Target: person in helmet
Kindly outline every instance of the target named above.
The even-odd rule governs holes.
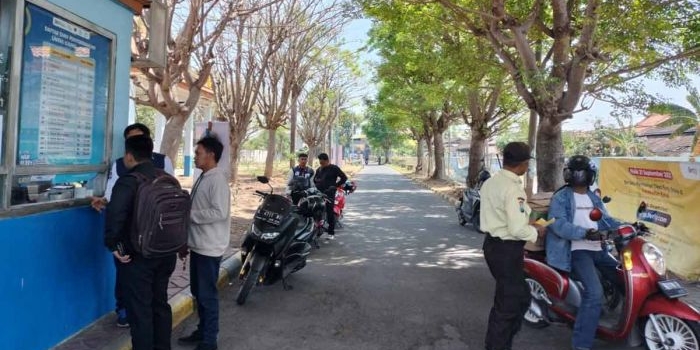
[[[601,246],[601,238],[599,230],[614,229],[621,224],[609,216],[600,197],[589,189],[596,179],[596,169],[588,157],[577,155],[570,158],[562,172],[566,185],[556,191],[551,200],[548,215],[556,220],[548,227],[546,243],[547,263],[560,270],[570,272],[573,278],[581,282],[584,288],[573,331],[572,346],[575,350],[591,349],[602,309],[603,288],[597,270],[601,272],[603,276],[624,293],[624,286],[617,275],[616,268],[618,264]],[[597,222],[590,219],[589,215],[593,208],[599,208],[603,213],[603,219]]]

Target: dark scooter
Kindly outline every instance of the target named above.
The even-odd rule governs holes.
[[[269,285],[273,284],[281,279],[285,290],[289,290],[293,287],[288,284],[286,279],[290,274],[300,270],[306,265],[306,259],[311,250],[310,237],[313,225],[310,219],[304,225],[300,225],[300,216],[296,213],[290,200],[281,195],[274,194],[268,178],[263,176],[258,176],[257,180],[271,187],[268,193],[256,190],[255,193],[262,198],[262,202],[257,209],[250,230],[246,233],[244,241],[241,247],[241,258],[243,262],[238,278],[243,281],[236,297],[236,302],[240,305],[244,304],[254,285]]]
[[[612,255],[620,261],[619,274],[625,285],[625,291],[619,311],[607,309],[601,318],[597,330],[598,336],[604,339],[613,340],[627,339],[629,345],[636,346],[644,342],[647,348],[653,350],[681,350],[700,349],[700,312],[678,298],[687,294],[684,288],[677,281],[666,278],[666,268],[663,254],[659,249],[644,238],[649,232],[645,225],[633,224],[625,224],[614,230],[603,232],[608,238],[606,245],[611,252],[613,245],[618,256]],[[530,307],[524,318],[525,323],[536,328],[543,328],[552,323],[564,322],[573,325],[581,301],[582,285],[567,273],[555,269],[546,264],[544,254],[526,251],[524,266],[527,281],[532,297]],[[594,222],[602,219],[602,211],[595,207],[589,215]],[[604,307],[609,296],[609,289],[604,287]]]
[[[476,231],[482,233],[480,226],[480,189],[484,182],[491,177],[489,172],[485,170],[481,170],[478,175],[477,180],[477,184],[473,187],[468,187],[463,193],[463,195],[460,200],[455,209],[457,213],[459,224],[463,226],[469,222]]]

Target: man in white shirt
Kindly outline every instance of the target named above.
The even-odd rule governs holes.
[[[223,151],[223,145],[217,138],[209,136],[203,138],[197,142],[194,159],[196,167],[202,170],[202,174],[198,178],[193,186],[191,193],[192,202],[188,243],[191,254],[190,263],[190,286],[192,293],[196,300],[199,323],[197,329],[188,336],[177,339],[182,343],[198,343],[196,350],[216,350],[219,327],[219,301],[217,285],[219,270],[223,254],[229,246],[231,218],[230,208],[231,204],[229,183],[224,170],[217,167]],[[186,252],[181,257],[187,256]]]
[[[524,246],[527,241],[534,242],[545,235],[545,228],[530,221],[531,210],[526,201],[526,195],[520,177],[527,172],[531,155],[531,148],[523,142],[511,142],[504,147],[503,154],[504,168],[486,181],[481,188],[481,207],[480,216],[481,228],[486,232],[483,247],[485,260],[490,271],[496,282],[494,302],[489,315],[485,345],[486,350],[511,350],[514,336],[519,332],[523,318],[530,304],[530,294],[524,271]]]
[[[96,211],[100,212],[105,208],[111,197],[113,188],[119,177],[124,175],[129,171],[124,162],[123,156],[113,163],[109,174],[104,197],[91,197],[91,205]],[[117,322],[117,327],[128,327],[129,323],[124,305],[121,289],[122,284],[117,274],[115,285],[115,291]],[[170,159],[165,155],[153,152],[151,161],[156,168],[163,169],[167,174],[174,175],[173,165]],[[125,128],[123,134],[125,140],[133,136],[144,135],[150,138],[150,130],[144,124],[138,123],[129,125]],[[115,266],[118,270],[121,264],[115,258]]]

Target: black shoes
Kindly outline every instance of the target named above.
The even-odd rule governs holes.
[[[193,332],[188,336],[178,338],[178,342],[188,344],[198,343],[202,341],[203,337],[200,331],[196,330]]]
[[[195,350],[217,350],[218,348],[216,344],[211,344],[199,343]]]

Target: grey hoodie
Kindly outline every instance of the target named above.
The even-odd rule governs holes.
[[[188,245],[191,250],[199,254],[212,257],[221,257],[229,245],[230,235],[231,215],[230,211],[231,201],[229,184],[224,171],[218,167],[212,169],[201,175],[201,180],[193,186],[192,197],[191,220],[189,230]]]

